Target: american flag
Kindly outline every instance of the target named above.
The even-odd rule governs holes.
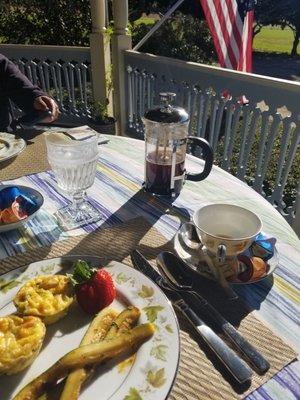
[[[252,72],[252,54],[253,24],[255,0],[200,0],[213,40],[219,61],[221,67],[248,72]]]

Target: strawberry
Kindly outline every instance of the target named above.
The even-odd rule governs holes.
[[[71,278],[75,288],[76,297],[79,305],[85,312],[91,315],[95,314],[112,303],[112,302],[116,296],[116,291],[112,277],[105,269],[101,269],[91,268],[87,262],[79,260],[75,264],[72,278]]]

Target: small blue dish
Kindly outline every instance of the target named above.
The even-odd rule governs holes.
[[[35,207],[32,208],[32,212],[30,213],[28,217],[22,220],[15,222],[8,223],[4,224],[0,224],[0,233],[8,231],[19,228],[25,224],[36,215],[36,214],[42,206],[44,202],[44,199],[41,193],[36,190],[29,187],[24,186],[20,185],[0,185],[0,194],[3,189],[7,190],[7,188],[15,188],[19,191],[25,196],[31,200],[35,203]]]

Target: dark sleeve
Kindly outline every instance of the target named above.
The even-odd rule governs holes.
[[[23,74],[21,72],[18,67],[4,56],[0,54],[0,85],[4,95],[16,104],[21,109],[26,112],[32,111],[33,107],[33,103],[35,98],[46,94],[38,87],[33,85],[27,77]]]

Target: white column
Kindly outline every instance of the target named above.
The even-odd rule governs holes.
[[[106,11],[106,0],[90,0],[92,24],[92,31],[90,35],[91,68],[92,72],[92,84],[94,101],[105,104],[109,95],[107,92],[107,81],[110,77],[109,76],[111,68],[110,45],[110,39],[106,31],[105,23]],[[112,101],[110,101],[109,108],[109,113],[112,114]]]
[[[126,100],[125,89],[125,74],[124,51],[132,48],[132,44],[131,37],[128,32],[127,26],[128,22],[128,0],[113,0],[113,9],[114,29],[112,37],[112,54],[113,76],[113,82],[114,90],[113,94],[114,108],[114,115],[117,120],[117,135],[124,135],[126,127],[126,111],[125,104]]]

